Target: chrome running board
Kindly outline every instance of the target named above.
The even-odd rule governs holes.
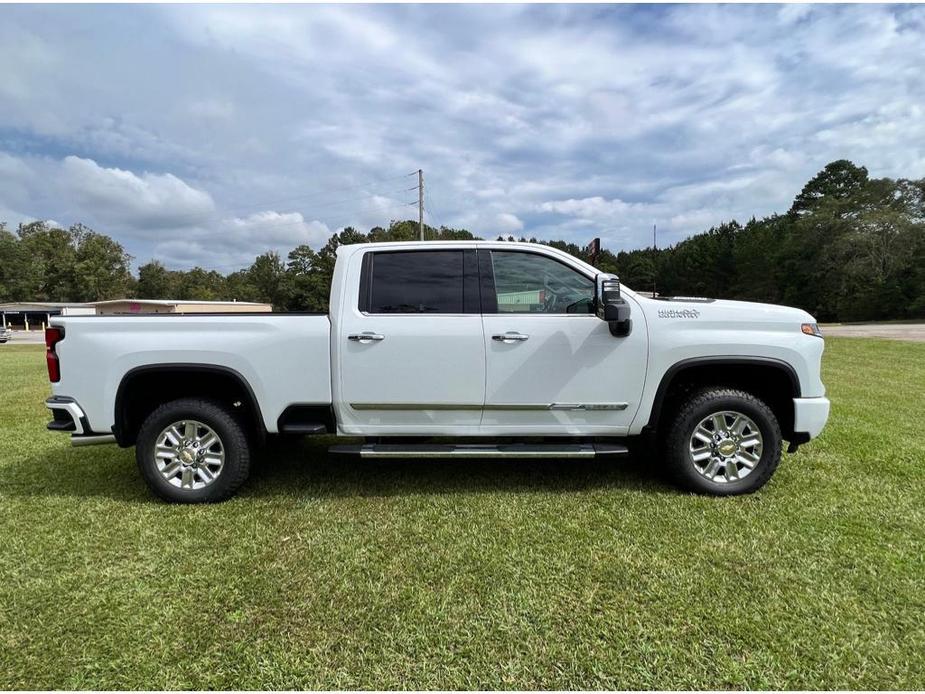
[[[96,445],[111,444],[116,442],[115,436],[111,434],[103,434],[99,435],[84,435],[80,436],[72,435],[70,440],[73,447]]]
[[[330,453],[358,455],[362,458],[393,458],[397,459],[420,458],[518,458],[522,459],[559,458],[592,458],[603,455],[622,455],[629,452],[624,445],[595,443],[567,444],[527,444],[513,443],[511,444],[368,444],[336,445],[329,448]]]

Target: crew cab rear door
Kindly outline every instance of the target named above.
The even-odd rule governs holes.
[[[479,258],[486,361],[486,395],[481,434],[592,435],[625,435],[639,404],[646,372],[647,342],[643,320],[639,320],[628,337],[613,337],[607,324],[594,313],[595,279],[550,255],[528,250],[479,249]]]
[[[339,330],[336,334],[340,382],[337,417],[341,432],[350,434],[464,435],[477,433],[485,392],[485,351],[480,307],[477,258],[475,249],[370,250],[363,253],[358,280],[358,298],[342,307]]]

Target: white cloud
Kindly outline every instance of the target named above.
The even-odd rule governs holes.
[[[66,193],[71,194],[77,203],[101,219],[122,224],[128,223],[135,228],[159,228],[188,225],[211,215],[216,207],[209,193],[192,187],[173,174],[159,174],[144,172],[139,175],[122,169],[102,167],[90,159],[68,156],[63,161],[61,167],[61,184]]]
[[[208,121],[219,121],[228,120],[234,117],[235,113],[235,105],[230,101],[226,99],[216,98],[205,98],[195,100],[188,105],[186,110],[191,117],[201,119]]]
[[[158,242],[154,247],[155,255],[172,266],[186,268],[196,265],[219,269],[226,272],[250,265],[256,256],[267,251],[276,251],[285,260],[288,252],[298,245],[306,244],[317,248],[325,243],[333,231],[318,220],[306,221],[300,213],[283,213],[269,210],[252,214],[242,218],[229,218],[208,226],[168,232],[165,239]]]
[[[35,218],[31,216],[1,204],[0,205],[0,223],[5,223],[5,229],[8,231],[15,231],[19,224],[35,221]]]
[[[514,214],[504,212],[506,213],[499,213],[496,217],[495,224],[496,228],[499,233],[510,233],[522,231],[524,227],[524,223]]]
[[[786,25],[795,24],[809,16],[812,11],[812,5],[799,3],[789,3],[782,6],[778,12],[778,18],[780,22]]]
[[[307,244],[316,248],[326,242],[333,231],[325,224],[317,220],[306,221],[299,212],[283,213],[272,211],[264,211],[249,215],[244,218],[235,218],[228,220],[227,225],[232,237],[239,243],[252,247],[257,243],[263,243],[270,247],[293,247],[297,245]]]
[[[600,196],[594,196],[581,199],[572,199],[544,202],[538,207],[541,211],[574,216],[582,218],[595,219],[613,218],[626,213],[634,206],[619,199],[606,199]]]

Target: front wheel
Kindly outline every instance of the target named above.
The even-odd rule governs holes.
[[[730,495],[751,493],[762,487],[770,478],[781,460],[782,437],[778,421],[772,410],[761,400],[746,392],[727,388],[709,388],[692,394],[681,407],[670,424],[665,444],[666,463],[677,482],[691,491],[716,495]]]
[[[151,491],[166,501],[182,503],[197,503],[221,501],[232,495],[249,475],[250,451],[247,437],[240,423],[231,411],[212,401],[195,399],[180,399],[161,405],[146,418],[139,432],[136,443],[136,460],[141,473]]]

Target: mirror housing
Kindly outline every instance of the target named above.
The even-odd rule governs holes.
[[[630,309],[624,300],[620,299],[622,303],[618,305],[613,303],[605,305],[604,310],[604,320],[609,323],[612,322],[624,322],[629,320],[630,314]]]
[[[626,300],[622,298],[619,278],[614,275],[602,273],[596,277],[596,308],[598,317],[608,323],[611,334],[617,337],[624,337],[629,335],[631,330],[630,307]]]

